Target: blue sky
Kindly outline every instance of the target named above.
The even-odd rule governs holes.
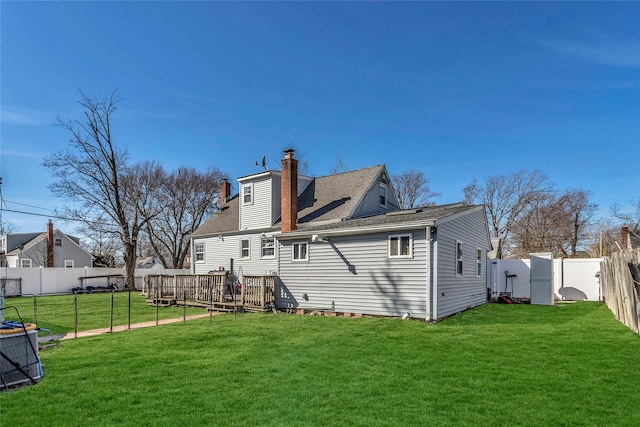
[[[278,169],[283,149],[294,145],[314,176],[327,175],[338,157],[351,169],[385,163],[392,176],[408,169],[421,169],[430,180],[432,189],[442,194],[435,202],[446,203],[462,200],[462,189],[474,179],[526,169],[542,169],[559,188],[589,189],[603,216],[614,202],[625,205],[640,192],[640,3],[586,2],[444,2],[217,3],[209,2],[1,2],[0,48],[0,172],[3,196],[8,208],[48,214],[65,203],[52,197],[48,187],[53,178],[41,165],[43,156],[66,148],[70,136],[55,125],[57,117],[75,118],[81,115],[78,89],[90,96],[105,95],[119,87],[123,100],[111,126],[116,143],[127,148],[133,160],[160,160],[169,170],[185,164],[202,170],[215,165],[234,178],[260,171],[253,163],[265,154],[269,168]],[[23,231],[44,231],[47,218],[4,212],[3,216]],[[55,226],[71,232],[75,225],[57,222]]]

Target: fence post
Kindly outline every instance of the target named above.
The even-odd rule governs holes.
[[[77,338],[78,330],[78,319],[77,300],[78,294],[74,294],[74,338]]]
[[[208,287],[209,289],[209,306],[210,322],[212,322],[212,314],[213,294],[213,286],[215,282],[216,281],[209,278],[208,277],[207,281],[209,285]]]
[[[114,302],[114,293],[112,289],[111,296],[110,317],[110,333],[114,332],[113,331],[113,320]]]
[[[37,324],[37,294],[34,294],[33,297],[34,297],[33,306],[33,316],[34,324],[38,325]]]

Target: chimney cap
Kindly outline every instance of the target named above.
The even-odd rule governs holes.
[[[295,150],[291,148],[287,148],[289,149],[284,150],[285,156],[285,158],[292,158],[295,151]]]

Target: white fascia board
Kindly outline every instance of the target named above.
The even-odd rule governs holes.
[[[240,183],[242,183],[248,181],[255,180],[268,177],[275,175],[280,176],[282,172],[278,171],[265,171],[259,173],[242,177],[236,179]]]
[[[299,230],[292,232],[283,233],[277,237],[280,240],[289,240],[307,238],[312,235],[320,235],[323,237],[351,235],[358,235],[385,232],[411,230],[433,225],[435,220],[424,220],[422,221],[409,222],[398,224],[387,224],[375,226],[350,228],[329,230]]]

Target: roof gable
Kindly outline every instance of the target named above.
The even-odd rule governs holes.
[[[351,218],[367,192],[375,182],[384,169],[384,165],[377,165],[372,167],[316,178],[309,185],[301,195],[298,201],[298,223],[302,224],[315,221],[340,220]]]

